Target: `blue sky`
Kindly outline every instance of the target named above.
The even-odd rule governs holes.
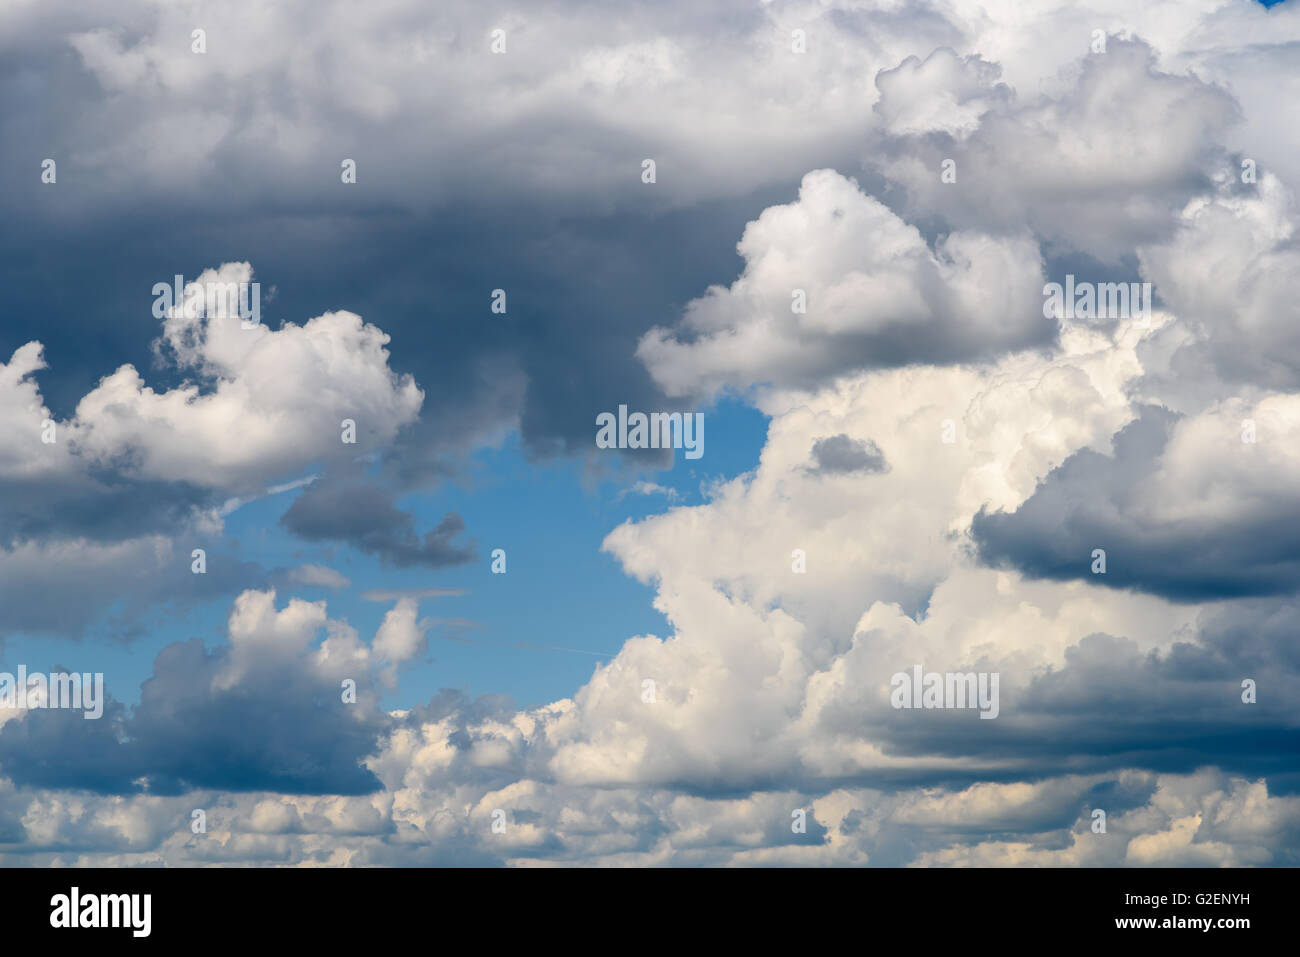
[[[501,447],[476,453],[466,483],[449,482],[429,494],[414,494],[402,502],[422,526],[435,524],[448,509],[463,515],[479,546],[480,560],[455,569],[394,569],[367,555],[341,548],[312,546],[294,538],[278,525],[289,491],[250,502],[228,516],[227,535],[269,569],[319,564],[336,569],[351,581],[345,589],[300,589],[303,598],[328,601],[330,617],[347,621],[364,634],[373,633],[391,603],[363,599],[368,590],[458,589],[464,594],[423,599],[421,616],[464,620],[468,623],[439,625],[426,657],[405,675],[401,687],[383,700],[386,708],[407,708],[449,687],[473,695],[509,694],[520,707],[534,707],[571,694],[590,676],[594,662],[613,658],[626,638],[640,633],[667,637],[667,623],[653,607],[653,590],[629,577],[600,546],[606,534],[623,521],[638,520],[669,505],[665,493],[632,493],[628,484],[586,479],[575,462],[528,463],[514,434]],[[6,639],[6,654],[35,668],[49,668],[75,659],[79,670],[103,671],[117,698],[132,705],[159,649],[179,637],[199,636],[212,645],[222,643],[230,604],[225,599],[204,603],[175,618],[167,611],[156,613],[157,631],[129,643],[114,640],[112,613],[72,651],[39,636],[17,634]],[[766,417],[736,400],[724,400],[706,413],[707,457],[695,463],[678,456],[670,469],[645,471],[645,479],[677,493],[671,504],[688,506],[702,503],[707,486],[753,468],[766,432]],[[508,581],[490,573],[490,553],[497,547],[506,548]]]

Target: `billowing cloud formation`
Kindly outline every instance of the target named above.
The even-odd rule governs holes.
[[[1216,399],[1237,390],[1296,389],[1300,384],[1300,250],[1296,246],[1298,216],[1294,196],[1270,171],[1259,171],[1256,183],[1240,182],[1246,171],[1232,171],[1214,190],[1190,200],[1176,221],[1176,231],[1168,242],[1139,249],[1142,266],[1181,322],[1152,344],[1150,361],[1162,392],[1181,405]],[[1229,385],[1226,390],[1206,389],[1220,379]]]
[[[908,57],[895,68],[880,71],[874,80],[881,95],[874,108],[883,120],[885,132],[896,135],[942,132],[958,137],[977,130],[985,113],[997,106],[1013,100],[1013,91],[999,80],[1000,68],[977,56],[962,58],[949,48],[939,48],[923,60],[915,56]]]
[[[194,375],[193,381],[159,393],[147,385],[134,367],[122,365],[82,398],[71,420],[57,422],[42,402],[33,376],[44,367],[41,343],[31,342],[18,349],[0,373],[0,426],[6,439],[0,478],[51,481],[110,468],[125,479],[177,484],[230,494],[262,491],[269,482],[289,476],[318,460],[344,461],[377,449],[417,416],[423,396],[410,376],[400,377],[388,369],[387,335],[348,312],[325,313],[301,326],[286,322],[278,331],[231,316],[216,317],[201,307],[193,317],[178,309],[164,319],[162,341],[181,369]],[[195,285],[253,282],[248,264],[229,264],[200,274]],[[355,422],[355,441],[345,441],[344,419]]]
[[[689,4],[576,7],[563,0],[531,5],[525,17],[509,0],[387,4],[358,18],[348,2],[204,3],[180,11],[145,0],[117,0],[56,11],[12,2],[0,16],[0,48],[14,68],[0,78],[0,140],[33,146],[0,155],[0,205],[22,225],[0,240],[0,273],[14,300],[9,351],[43,333],[51,307],[69,334],[52,348],[44,390],[60,413],[100,374],[101,354],[128,355],[147,327],[132,320],[133,297],[191,264],[249,257],[312,317],[345,303],[406,344],[396,368],[414,373],[429,398],[393,472],[415,486],[439,475],[448,458],[518,427],[533,455],[580,454],[596,411],[665,400],[633,353],[647,327],[670,325],[681,304],[733,276],[731,250],[739,226],[773,203],[788,202],[807,170],[837,168],[933,239],[931,226],[1018,235],[1027,219],[1058,237],[1118,254],[1137,228],[1149,231],[1206,171],[1195,161],[1153,162],[1226,101],[1183,82],[1192,71],[1247,107],[1233,147],[1292,180],[1300,168],[1300,132],[1270,120],[1296,29],[1289,3],[1267,12],[1252,0],[1106,0],[1057,5],[1028,20],[1010,10],[859,0],[765,4],[722,12]],[[1063,100],[1098,29],[1109,34],[1113,96],[1087,107],[1089,157],[1108,172],[1103,183],[1081,170],[1068,136],[1048,158],[1038,156],[1058,113],[1029,114],[1008,145],[985,144],[989,164],[959,156],[957,185],[942,183],[925,137],[968,130],[980,110],[1031,110],[1040,91]],[[1146,62],[1124,56],[1124,35],[1141,37],[1170,83],[1139,104],[1161,110],[1134,127],[1126,90],[1145,82]],[[462,320],[485,308],[485,292],[506,283],[516,319],[497,325]],[[1141,155],[1103,148],[1111,110],[1127,119],[1119,141],[1142,140]],[[1057,187],[1090,228],[1057,217],[1050,198]],[[61,176],[53,190],[36,177],[41,157],[57,159]],[[901,192],[942,188],[934,203],[904,204]],[[196,21],[207,31],[207,54],[190,51]],[[344,158],[358,161],[357,184],[339,182]],[[654,185],[639,181],[645,158],[659,164]],[[492,53],[492,30],[506,31],[505,54]],[[90,310],[72,286],[100,291]],[[1102,220],[1124,202],[1125,226]],[[1122,177],[1122,166],[1150,168],[1137,180]],[[1026,212],[1031,192],[1048,205]],[[980,207],[959,222],[958,205]],[[923,169],[902,168],[913,153]]]
[[[771,207],[747,227],[738,247],[747,269],[729,288],[715,287],[687,307],[680,333],[654,329],[643,338],[637,352],[669,395],[761,383],[801,387],[860,369],[929,361],[952,362],[989,356],[1010,349],[1049,342],[1056,326],[1043,318],[1041,305],[1042,269],[1037,247],[1030,237],[1000,239],[979,233],[953,232],[932,250],[920,233],[875,199],[862,193],[856,182],[827,169],[805,175],[795,204]]]
[[[995,68],[977,58],[958,59],[952,51],[936,51],[923,65],[907,64],[878,78],[882,95],[876,109],[888,118],[873,164],[906,192],[908,215],[941,218],[954,228],[1017,234],[1028,226],[1042,240],[1109,260],[1132,254],[1134,245],[1167,236],[1182,205],[1204,191],[1230,163],[1224,144],[1229,128],[1238,117],[1238,106],[1224,90],[1193,77],[1164,73],[1146,43],[1111,37],[1103,53],[1092,53],[1080,63],[1077,80],[1057,96],[1008,97]],[[940,176],[945,161],[953,163],[951,179]],[[934,90],[941,82],[951,91],[940,97]]]
[[[873,71],[899,62],[919,39],[933,47],[956,36],[941,18],[917,22],[875,5],[764,7],[720,13],[687,4],[580,10],[560,1],[521,10],[508,3],[454,2],[434,8],[400,4],[358,17],[347,2],[207,3],[188,13],[140,0],[121,0],[108,9],[89,8],[53,18],[22,10],[12,12],[14,55],[58,54],[107,112],[93,123],[68,116],[57,128],[70,175],[106,176],[123,192],[180,193],[212,180],[256,184],[259,200],[295,205],[321,199],[338,184],[341,160],[356,158],[359,184],[395,204],[444,202],[464,194],[504,190],[531,198],[547,192],[581,204],[631,194],[639,185],[641,158],[653,155],[663,171],[658,204],[743,193],[773,179],[797,177],[829,149],[848,156],[871,110]],[[10,118],[4,139],[27,124],[44,132],[49,122],[20,110]],[[206,32],[206,60],[192,53],[191,32],[198,21]],[[806,31],[811,56],[793,51],[792,30]],[[293,56],[284,56],[283,37],[295,37]],[[103,129],[120,131],[106,145]]]
[[[192,543],[218,548],[223,503],[264,494],[272,482],[294,477],[318,463],[345,463],[380,450],[418,416],[423,395],[410,376],[399,376],[388,367],[387,336],[352,313],[335,312],[273,330],[264,323],[245,329],[239,317],[219,311],[212,300],[190,312],[174,307],[163,319],[158,351],[189,378],[174,388],[155,391],[130,364],[106,376],[77,403],[74,416],[60,421],[43,402],[35,377],[44,367],[41,342],[25,343],[0,370],[0,489],[10,503],[0,515],[0,566],[9,570],[0,589],[12,599],[0,629],[75,634],[123,595],[132,611],[169,598],[192,600],[232,592],[258,580],[257,565],[236,559],[214,563],[213,576],[190,576]],[[462,554],[444,541],[462,528],[453,519],[411,552],[414,559],[464,560]],[[246,262],[203,271],[186,289],[253,282],[253,272]]]
[[[305,461],[340,460],[377,449],[417,416],[423,396],[410,376],[399,377],[387,367],[387,335],[350,312],[329,312],[300,326],[288,322],[275,331],[260,323],[249,329],[235,316],[214,317],[205,308],[200,316],[170,315],[164,320],[163,339],[181,367],[194,372],[197,382],[160,394],[146,386],[135,369],[124,365],[81,400],[70,428],[72,449],[94,462],[122,462],[128,475],[191,483],[233,491],[256,490],[275,478],[290,477]],[[194,282],[200,285],[252,282],[249,264],[227,264],[219,270],[204,271]],[[355,422],[355,440],[347,443],[345,421]]]
[[[1293,761],[1300,689],[1293,555],[1275,531],[1293,512],[1295,387],[1288,311],[1296,132],[1273,109],[1295,57],[1300,13],[1236,2],[1049,7],[1027,24],[1019,7],[767,6],[709,45],[711,12],[637,13],[541,84],[535,43],[572,20],[563,4],[503,24],[520,59],[494,59],[459,32],[363,31],[345,60],[330,59],[338,19],[323,13],[271,89],[307,90],[294,133],[259,151],[286,118],[275,101],[240,100],[265,79],[254,51],[232,53],[221,74],[251,124],[211,113],[210,74],[188,74],[147,9],[130,39],[74,24],[80,61],[133,118],[114,155],[149,164],[169,113],[208,117],[207,134],[157,176],[181,190],[203,169],[229,171],[297,200],[317,200],[311,172],[339,152],[320,129],[422,132],[406,115],[445,120],[444,165],[389,135],[395,195],[424,202],[460,188],[474,164],[485,192],[507,179],[566,201],[621,207],[642,185],[620,164],[658,156],[660,202],[671,206],[808,172],[800,191],[758,203],[739,245],[745,265],[642,336],[639,354],[663,391],[684,396],[738,389],[771,418],[753,471],[712,485],[706,500],[613,529],[604,548],[654,591],[670,633],[634,636],[572,696],[534,709],[449,693],[398,713],[336,705],[340,675],[356,673],[363,692],[395,682],[426,642],[414,596],[398,593],[369,647],[317,604],[250,591],[236,600],[225,645],[169,644],[135,710],[115,706],[101,728],[62,728],[59,715],[33,712],[0,726],[0,827],[9,863],[546,864],[1294,865],[1300,862],[1300,784]],[[280,384],[221,330],[172,323],[163,348],[195,382],[153,396],[128,374],[66,424],[82,446],[0,451],[13,482],[70,474],[253,494],[292,464],[329,460],[297,516],[349,476],[332,433],[292,433],[304,462],[251,434],[258,461],[214,437],[212,469],[198,469],[170,416],[249,412],[227,369],[276,398]],[[345,369],[392,431],[415,415],[419,387],[389,373],[384,337],[350,314],[328,313],[266,346],[291,369]],[[1042,320],[1041,284],[1077,261],[1079,271],[1153,282],[1158,306],[1150,324]],[[894,707],[893,676],[914,669],[999,676],[997,712]],[[481,124],[455,122],[468,98],[438,95],[443,113],[410,111],[426,95],[391,37],[425,43],[427,70],[461,70],[476,86]],[[18,435],[47,410],[32,381],[41,353],[23,345],[0,378]],[[376,498],[377,553],[423,545],[393,496]],[[808,60],[775,60],[795,28],[807,29]],[[189,832],[187,814],[198,803],[211,810],[207,835]],[[70,169],[103,168],[103,152],[82,149]],[[14,522],[34,535],[47,514],[34,506]],[[254,721],[271,730],[255,741],[228,738]],[[1092,547],[1107,547],[1106,578],[1090,571]],[[842,145],[871,153],[859,179]],[[494,391],[508,420],[517,378]],[[316,517],[326,539],[363,540]],[[1243,149],[1261,161],[1258,178],[1244,179]],[[244,165],[270,156],[279,164],[263,178]],[[150,421],[175,430],[167,443],[151,443]],[[1106,52],[1085,53],[1097,28],[1108,34]],[[288,6],[262,14],[270,37]],[[955,158],[956,181],[942,181],[942,159]],[[67,143],[98,142],[74,126]]]

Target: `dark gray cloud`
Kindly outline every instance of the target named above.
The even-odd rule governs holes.
[[[101,718],[89,721],[78,710],[34,710],[0,727],[0,770],[19,786],[84,790],[121,794],[139,793],[176,794],[198,788],[244,791],[271,790],[287,793],[363,794],[379,788],[379,782],[360,762],[374,750],[388,718],[376,708],[374,691],[364,672],[356,674],[357,704],[343,704],[340,683],[302,666],[301,658],[253,669],[224,691],[219,678],[230,661],[230,649],[206,650],[200,638],[169,644],[156,657],[152,676],[143,684],[140,703],[131,710],[110,698]]]
[[[74,544],[49,548],[29,543],[0,550],[0,639],[12,634],[79,638],[93,623],[104,622],[106,633],[125,640],[138,637],[146,631],[150,614],[176,615],[200,602],[230,597],[243,589],[264,584],[270,573],[259,563],[246,561],[229,542],[212,542],[207,536],[195,536],[190,543],[179,539],[169,547],[165,539],[148,537],[97,547]],[[207,572],[196,575],[192,570],[192,548],[205,549]]]
[[[466,529],[463,520],[454,512],[448,513],[436,527],[421,536],[416,532],[414,515],[396,507],[393,492],[355,474],[316,479],[294,502],[281,518],[282,525],[292,533],[310,541],[343,541],[398,567],[421,565],[435,568],[464,564],[476,558],[474,545],[454,541]]]
[[[1010,565],[1033,577],[1061,580],[1082,579],[1101,586],[1150,592],[1177,601],[1196,601],[1290,593],[1300,587],[1300,540],[1291,531],[1300,520],[1300,496],[1284,493],[1229,515],[1191,516],[1172,521],[1150,514],[1151,494],[1173,501],[1197,493],[1160,474],[1161,458],[1179,416],[1159,407],[1144,406],[1139,417],[1114,436],[1112,456],[1086,449],[1075,453],[1047,476],[1028,499],[1013,513],[980,511],[971,523],[980,558],[987,563]],[[1105,574],[1092,572],[1094,549],[1105,550]],[[1267,493],[1242,489],[1243,502]]]
[[[1087,635],[1065,651],[1064,666],[1019,674],[1009,662],[995,667],[980,662],[952,666],[957,671],[1000,671],[999,717],[985,722],[962,710],[886,710],[880,718],[866,714],[860,703],[827,709],[822,718],[823,731],[866,735],[892,756],[922,759],[916,767],[899,766],[871,772],[870,784],[888,791],[924,786],[966,787],[978,781],[1020,781],[1028,771],[1041,778],[1072,774],[1105,774],[1129,767],[1184,775],[1209,766],[1253,779],[1266,776],[1274,793],[1300,792],[1300,773],[1294,761],[1294,727],[1300,715],[1300,657],[1279,638],[1300,626],[1300,610],[1293,601],[1259,599],[1225,606],[1202,616],[1194,632],[1165,651],[1143,651],[1133,638],[1098,633]],[[1242,701],[1244,679],[1255,681],[1256,703]],[[959,759],[972,767],[939,767],[935,757]]]
[[[1294,757],[1294,726],[1300,694],[1300,675],[1293,656],[1275,647],[1243,657],[1234,647],[1256,616],[1250,615],[1231,624],[1221,619],[1199,633],[1195,641],[1175,643],[1167,653],[1142,653],[1134,640],[1099,634],[1088,636],[1066,652],[1066,667],[1034,678],[1020,697],[1014,694],[1004,697],[1006,722],[991,753],[1018,752],[1042,770],[1086,767],[1092,771],[1131,767],[1186,773],[1208,765],[1254,777],[1267,776],[1276,792],[1294,791],[1300,784]],[[1275,605],[1272,612],[1285,615],[1293,628],[1300,620],[1295,605]],[[1243,679],[1256,681],[1257,703],[1248,704],[1242,701]]]
[[[810,472],[822,474],[848,474],[866,472],[883,472],[888,467],[882,452],[871,439],[855,439],[842,432],[833,436],[815,439],[812,449],[812,458],[815,465],[808,467]]]
[[[809,123],[803,98],[779,150],[754,148],[721,134],[705,144],[664,105],[655,85],[608,85],[601,50],[640,64],[641,30],[670,39],[692,63],[716,69],[717,43],[700,44],[698,30],[717,31],[721,15],[715,10],[638,5],[577,22],[564,2],[535,9],[502,58],[486,52],[492,18],[477,3],[373,12],[360,24],[346,4],[286,2],[252,13],[207,11],[208,55],[189,52],[189,18],[133,0],[16,13],[0,39],[0,140],[25,146],[0,155],[0,206],[12,227],[0,239],[0,353],[33,339],[45,341],[51,368],[40,375],[43,392],[61,418],[104,375],[124,361],[148,370],[157,323],[150,314],[152,284],[229,261],[250,261],[275,302],[263,302],[271,326],[342,308],[357,312],[391,335],[395,369],[414,375],[427,395],[420,420],[385,462],[394,479],[414,488],[445,475],[468,448],[518,426],[529,455],[544,457],[590,451],[595,414],[618,406],[672,409],[634,355],[639,334],[733,270],[735,241],[746,220],[816,165],[853,163],[858,138],[841,115],[834,124]],[[727,47],[745,59],[773,26],[766,11],[725,15]],[[257,49],[285,30],[321,71],[301,72]],[[635,131],[621,121],[627,93],[653,98],[656,131]],[[721,68],[717,92],[787,117],[782,98],[760,99]],[[731,105],[672,84],[672,99],[706,115],[733,117]],[[641,157],[658,155],[664,173],[653,189],[639,182]],[[475,95],[495,83],[515,92],[487,113]],[[194,149],[171,151],[159,125],[175,122]],[[562,63],[548,53],[556,39],[590,53]],[[358,182],[344,188],[338,164],[345,155],[359,162]],[[40,183],[40,164],[46,156],[59,161],[57,184]],[[904,22],[875,23],[871,42],[904,31]],[[155,389],[179,384],[176,369],[151,373]],[[496,287],[508,293],[507,315],[488,311]],[[762,143],[768,134],[755,123],[744,129]],[[296,129],[294,137],[267,134],[282,124]]]
[[[0,308],[0,362],[29,340],[42,341],[49,366],[36,375],[43,396],[57,418],[69,418],[81,397],[121,364],[132,363],[158,391],[182,384],[185,370],[158,364],[150,346],[161,330],[151,313],[153,284],[230,261],[250,261],[264,290],[263,319],[273,329],[336,309],[352,310],[391,336],[392,368],[413,375],[426,396],[419,421],[404,430],[384,470],[405,487],[421,486],[455,471],[465,451],[516,426],[531,457],[584,453],[592,449],[595,415],[624,403],[633,408],[675,410],[687,405],[664,397],[635,353],[639,336],[709,285],[734,272],[736,239],[748,218],[779,195],[775,189],[655,215],[624,212],[576,217],[550,204],[522,210],[449,206],[436,215],[386,210],[363,216],[326,208],[305,225],[300,217],[256,206],[240,207],[237,225],[223,217],[197,228],[174,221],[170,210],[144,205],[119,219],[86,221],[70,238],[40,210],[24,214],[24,227],[0,236],[0,279],[10,293]],[[507,292],[507,314],[491,314],[491,291],[500,287]],[[89,301],[75,294],[63,277],[73,275],[97,294]],[[154,499],[159,510],[179,493]]]
[[[6,503],[0,514],[0,542],[33,540],[86,539],[97,542],[118,542],[151,534],[176,534],[192,526],[199,510],[221,504],[218,494],[186,483],[132,479],[107,469],[96,469],[86,473],[69,473],[36,479],[0,478],[0,499]]]

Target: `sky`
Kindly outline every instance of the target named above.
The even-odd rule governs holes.
[[[1294,1],[1231,0],[692,2],[224,2],[0,0],[0,746],[0,863],[11,866],[1280,866],[1300,864],[1300,547],[1291,531],[1300,519],[1300,132],[1287,107],[1300,93],[1300,16]],[[103,674],[102,711],[15,704],[4,679],[25,672]],[[622,410],[698,421],[696,448],[603,441],[599,423]],[[194,308],[157,300],[177,275],[186,291],[220,283],[258,291],[259,322],[243,323],[210,297]],[[928,673],[996,691],[979,703],[921,694]],[[1053,311],[1048,289],[1069,284],[1099,307]]]

